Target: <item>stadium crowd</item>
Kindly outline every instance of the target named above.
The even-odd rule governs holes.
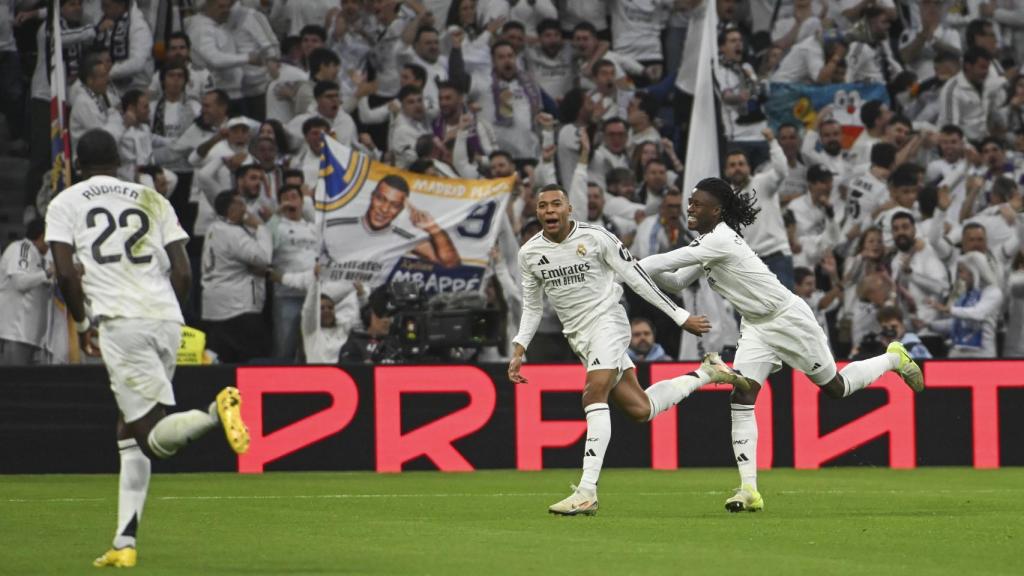
[[[810,303],[839,358],[872,356],[899,338],[916,358],[1024,357],[1024,76],[1024,1],[854,0],[421,0],[59,0],[72,141],[90,129],[107,129],[119,142],[122,178],[151,185],[170,199],[189,235],[196,286],[185,317],[208,334],[208,345],[220,361],[333,362],[338,359],[381,361],[392,312],[386,289],[321,290],[317,278],[318,239],[312,203],[323,132],[374,158],[415,172],[462,178],[517,176],[502,236],[492,253],[486,292],[514,335],[519,313],[518,246],[540,230],[531,201],[536,190],[553,182],[586,189],[586,220],[617,235],[637,258],[687,245],[696,238],[685,223],[689,191],[681,189],[703,9],[717,10],[719,61],[714,69],[722,174],[736,189],[756,193],[761,214],[743,236],[781,281]],[[68,357],[53,334],[52,277],[40,220],[49,199],[50,133],[49,42],[45,1],[0,0],[0,93],[15,151],[32,151],[25,202],[28,234],[5,249],[0,272],[0,363],[61,362]],[[736,312],[702,279],[673,297],[691,312],[709,316],[715,328],[701,339],[690,335],[626,290],[633,331],[631,353],[639,360],[697,359],[705,352],[732,349],[739,335]],[[844,147],[845,123],[833,105],[818,110],[812,121],[770,126],[764,110],[774,84],[872,83],[884,85],[890,98],[857,103],[860,134]],[[550,309],[530,350],[530,362],[575,360]],[[507,343],[482,352],[480,358],[506,358]],[[15,31],[34,28],[33,42],[15,42]]]

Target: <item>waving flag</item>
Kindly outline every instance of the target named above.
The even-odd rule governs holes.
[[[701,38],[696,75],[694,83],[693,106],[690,119],[683,189],[686,198],[697,183],[703,178],[720,175],[720,167],[713,72],[718,53],[717,38],[718,17],[713,0],[706,0],[703,9],[703,24],[701,28]]]
[[[406,171],[378,162],[365,154],[347,147],[326,136],[321,152],[320,173],[314,200],[322,238],[320,263],[323,277],[328,281],[360,282],[371,288],[388,283],[399,282],[416,284],[425,294],[480,291],[514,181],[514,177],[476,180],[440,178]]]
[[[61,19],[59,2],[51,1],[48,14],[50,18],[47,25],[51,27],[49,35],[53,42],[49,73],[51,98],[50,102],[51,170],[50,183],[53,195],[71,185],[71,147],[68,129],[68,107],[66,101],[66,82],[63,55]]]

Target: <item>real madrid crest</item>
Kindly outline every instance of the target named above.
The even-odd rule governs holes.
[[[585,246],[583,243],[579,243],[576,251],[578,256],[583,257],[587,254],[587,251]]]

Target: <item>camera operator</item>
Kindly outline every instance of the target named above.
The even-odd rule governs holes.
[[[401,351],[390,336],[392,320],[395,310],[392,306],[392,300],[388,285],[384,284],[375,289],[370,295],[368,304],[360,310],[365,330],[354,330],[340,352],[339,363],[394,363],[400,359]]]

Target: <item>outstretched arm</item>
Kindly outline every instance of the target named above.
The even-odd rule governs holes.
[[[659,286],[663,289],[669,292],[680,292],[686,288],[699,278],[702,271],[701,266],[691,266],[672,272],[663,272],[651,275]],[[643,267],[643,261],[641,261],[641,267]]]

